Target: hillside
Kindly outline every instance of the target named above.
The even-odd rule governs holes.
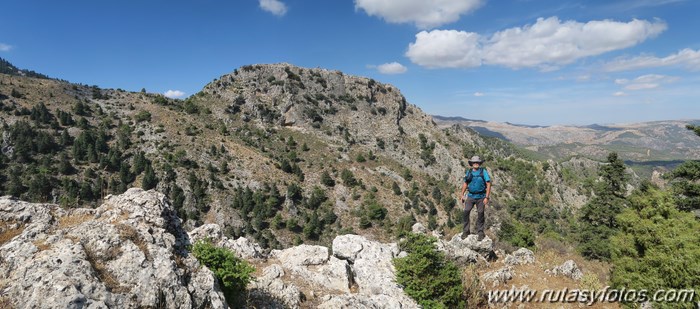
[[[698,124],[700,120],[690,120],[684,121],[674,120],[624,124],[577,126],[532,126],[471,120],[457,117],[448,117],[434,116],[440,127],[447,127],[457,124],[467,126],[484,135],[497,137],[527,148],[549,158],[558,159],[579,154],[588,156],[592,158],[601,159],[611,151],[616,151],[629,161],[643,162],[652,161],[672,161],[694,159],[700,158],[700,142],[693,133],[684,127],[688,124]]]
[[[173,201],[180,216],[190,228],[209,222],[222,224],[230,235],[252,235],[265,246],[278,247],[306,241],[328,241],[340,231],[351,231],[380,238],[392,238],[417,221],[448,232],[460,222],[459,209],[455,207],[455,194],[465,167],[465,158],[478,153],[489,161],[488,166],[499,183],[494,193],[496,212],[526,198],[541,202],[541,207],[561,209],[572,205],[556,195],[558,182],[549,183],[541,164],[525,159],[516,148],[497,140],[483,138],[472,130],[455,127],[441,129],[417,107],[407,102],[395,87],[364,78],[322,69],[306,69],[284,64],[246,66],[220,77],[186,100],[172,100],[156,94],[109,89],[18,75],[0,75],[3,134],[3,192],[31,201],[49,201],[72,207],[97,204],[105,194],[123,192],[128,186],[140,186],[165,192]],[[553,227],[560,218],[556,213],[546,225]],[[542,188],[529,193],[532,182]],[[498,228],[499,216],[493,216],[494,226]]]
[[[180,277],[194,268],[194,259],[151,257],[152,250],[171,250],[177,246],[167,240],[154,249],[143,241],[154,222],[158,233],[219,240],[220,246],[254,248],[256,277],[272,280],[255,283],[279,288],[282,294],[295,292],[292,303],[311,306],[327,303],[331,307],[384,302],[375,285],[388,286],[396,272],[387,261],[405,256],[395,247],[416,231],[437,236],[436,247],[459,266],[451,275],[474,281],[463,281],[464,299],[483,300],[484,282],[493,282],[491,287],[526,284],[532,278],[545,278],[535,288],[626,286],[649,287],[643,283],[633,285],[627,281],[640,272],[652,278],[653,273],[632,266],[653,264],[655,255],[637,265],[646,252],[664,250],[652,245],[629,249],[630,244],[662,241],[676,248],[679,237],[627,239],[641,234],[636,229],[643,222],[646,230],[673,228],[663,235],[687,235],[695,244],[697,222],[675,208],[674,192],[659,190],[628,169],[615,153],[602,162],[592,156],[577,155],[555,160],[498,138],[485,136],[468,126],[440,124],[406,99],[395,86],[326,69],[309,69],[282,63],[243,66],[212,81],[186,100],[169,99],[159,94],[108,89],[19,73],[0,74],[0,116],[2,140],[0,147],[0,191],[5,219],[0,222],[0,242],[7,258],[16,258],[15,250],[31,250],[23,259],[45,258],[43,251],[65,248],[72,250],[67,256],[90,263],[99,277],[98,302],[102,289],[119,297],[114,303],[138,303],[121,286],[128,278],[112,279],[113,258],[135,266],[128,256],[144,256],[146,264],[163,258],[166,277]],[[493,177],[492,201],[486,209],[487,239],[460,239],[462,210],[455,201],[468,158],[480,154]],[[149,288],[147,303],[187,298],[184,291],[194,287],[183,281],[170,294]],[[693,271],[659,279],[660,287],[680,288],[697,286]],[[338,291],[330,292],[295,279],[298,275],[324,287],[333,273],[340,278]],[[643,219],[655,213],[643,210],[661,202],[665,208],[652,208],[670,215],[660,222]],[[114,212],[109,200],[132,199],[130,210]],[[384,266],[384,272],[372,272],[373,266],[350,262],[361,256]],[[147,224],[140,224],[141,207],[156,205]],[[677,250],[684,260],[695,261],[696,246]],[[0,279],[0,289],[23,295],[25,290]],[[395,285],[391,288],[400,305],[412,303]],[[432,262],[442,256],[418,244],[416,251],[429,255]],[[61,248],[41,243],[48,237],[61,240]],[[161,221],[160,216],[177,224],[177,234]],[[569,270],[569,279],[555,278],[562,267]],[[582,266],[583,278],[575,271],[568,259]],[[191,304],[202,302],[197,293],[190,293]],[[628,267],[615,273],[608,263]],[[47,233],[32,233],[34,222]],[[204,289],[219,293],[206,280]],[[528,261],[524,264],[513,260],[513,254]],[[337,248],[338,238],[351,245]],[[129,289],[142,283],[124,283]],[[357,292],[370,298],[357,300]],[[405,263],[409,269],[422,263]],[[137,234],[125,226],[138,227]],[[37,215],[24,214],[31,208]]]

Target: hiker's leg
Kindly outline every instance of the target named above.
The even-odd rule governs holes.
[[[483,199],[479,199],[476,201],[477,209],[477,229],[478,235],[482,236],[486,235],[484,233],[485,218],[484,213],[485,206],[484,203],[484,199],[482,198]]]
[[[470,213],[476,201],[472,198],[467,198],[465,201],[465,206],[463,214],[463,220],[464,224],[463,229],[463,237],[465,237],[470,234]]]

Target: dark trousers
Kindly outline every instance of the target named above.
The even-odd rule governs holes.
[[[477,233],[480,235],[484,235],[484,227],[485,223],[484,210],[485,207],[483,198],[479,199],[468,197],[465,201],[465,207],[463,215],[463,223],[464,221],[463,234],[465,236],[470,234],[470,213],[475,204],[477,208]]]

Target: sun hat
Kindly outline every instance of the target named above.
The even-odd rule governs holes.
[[[468,159],[468,163],[471,165],[473,163],[480,163],[480,164],[484,162],[485,161],[481,160],[479,156],[473,156],[469,161]]]

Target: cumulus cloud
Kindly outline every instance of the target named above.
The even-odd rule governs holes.
[[[177,90],[169,90],[164,93],[165,98],[166,97],[171,98],[180,98],[186,95],[185,94],[185,93],[181,91]]]
[[[632,80],[624,79],[616,79],[615,83],[619,85],[623,85],[625,90],[632,90],[630,91],[652,89],[657,88],[663,84],[673,83],[679,79],[678,77],[655,74],[646,74],[638,77]]]
[[[482,49],[479,43],[479,34],[453,30],[435,30],[428,32],[423,30],[417,34],[415,43],[410,43],[406,55],[413,63],[423,66],[433,68],[452,68],[461,67],[463,68],[480,66],[482,62]]]
[[[281,16],[285,15],[287,11],[287,7],[283,2],[276,0],[259,0],[259,4],[260,8],[277,16]]]
[[[694,71],[700,71],[700,50],[684,49],[676,53],[662,58],[646,55],[629,58],[619,58],[604,65],[604,69],[609,72],[623,71],[643,69],[672,66],[679,66]]]
[[[380,17],[390,23],[414,23],[418,28],[425,29],[435,27],[456,21],[461,17],[459,16],[475,10],[483,4],[484,0],[355,0],[355,8],[363,10],[369,15]]]
[[[401,64],[397,62],[390,62],[392,63],[387,63],[379,65],[377,68],[380,73],[385,74],[401,74],[406,72],[407,68]]]
[[[606,20],[583,23],[572,21],[561,22],[557,17],[539,18],[535,24],[512,28],[500,31],[489,37],[484,37],[476,33],[453,30],[443,30],[423,31],[416,34],[416,42],[409,44],[406,55],[414,63],[428,67],[464,68],[479,66],[483,64],[504,66],[515,69],[530,67],[535,67],[545,70],[553,70],[562,65],[569,64],[579,59],[633,46],[649,38],[653,38],[667,29],[666,23],[659,21],[652,22],[634,19],[628,23]]]
[[[481,97],[484,96],[484,93],[480,92],[475,92],[473,95],[477,97]]]
[[[0,43],[0,51],[5,52],[10,51],[13,47],[11,45],[3,44],[5,43]]]

